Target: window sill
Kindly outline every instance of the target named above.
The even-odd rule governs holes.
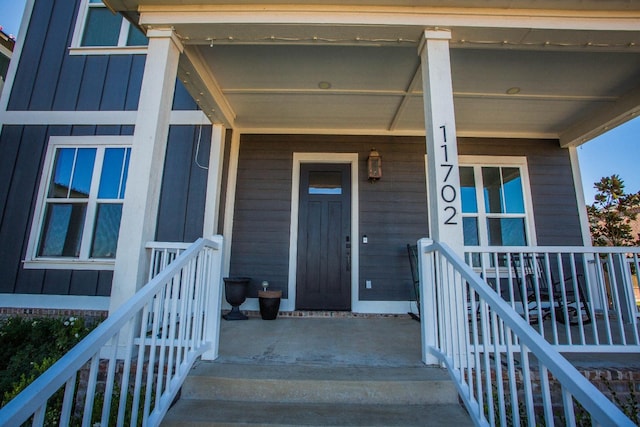
[[[119,55],[142,54],[147,54],[147,46],[124,46],[120,47],[114,46],[107,46],[101,47],[97,46],[95,47],[69,47],[69,55]]]
[[[114,260],[87,260],[65,259],[41,259],[27,260],[23,261],[23,267],[26,269],[45,269],[68,270],[114,270],[115,262]]]

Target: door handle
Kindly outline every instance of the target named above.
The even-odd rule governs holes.
[[[351,267],[351,248],[350,237],[346,235],[346,271],[350,273]]]

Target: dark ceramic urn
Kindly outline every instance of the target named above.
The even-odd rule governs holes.
[[[246,320],[249,318],[239,310],[239,306],[246,300],[250,278],[244,277],[231,277],[227,278],[223,278],[225,285],[225,297],[227,302],[232,306],[232,311],[222,316],[226,320]]]

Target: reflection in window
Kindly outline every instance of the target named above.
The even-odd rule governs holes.
[[[524,198],[522,172],[520,167],[490,166],[475,165],[477,166],[460,166],[459,171],[460,175],[464,246],[527,246],[527,225]],[[475,196],[481,194],[480,198]]]
[[[487,222],[489,245],[494,246],[525,246],[526,242],[524,220],[523,218],[488,218]]]
[[[63,147],[55,149],[52,169],[41,224],[37,256],[42,257],[97,258],[114,258],[116,250],[131,149],[127,147],[101,147]],[[83,235],[90,237],[91,249],[88,242],[84,242]]]
[[[63,203],[59,204],[51,204],[47,206],[43,226],[43,234],[41,244],[38,253],[39,256],[71,257],[78,257],[79,253],[86,210],[86,204],[82,203]]]
[[[342,173],[338,171],[309,171],[309,182],[308,193],[316,195],[337,195],[342,194]]]
[[[81,41],[77,42],[81,47],[111,47],[134,46],[144,46],[148,45],[148,40],[144,34],[137,28],[133,26],[119,14],[114,14],[99,0],[86,0],[83,4],[86,11],[84,15],[80,14],[78,23],[75,25],[81,25],[83,29],[82,34]]]

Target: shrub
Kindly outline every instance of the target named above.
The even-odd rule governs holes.
[[[30,384],[36,378],[76,344],[86,336],[95,325],[87,326],[82,318],[72,317],[59,319],[51,318],[36,318],[12,317],[0,322],[0,406],[3,406]]]

